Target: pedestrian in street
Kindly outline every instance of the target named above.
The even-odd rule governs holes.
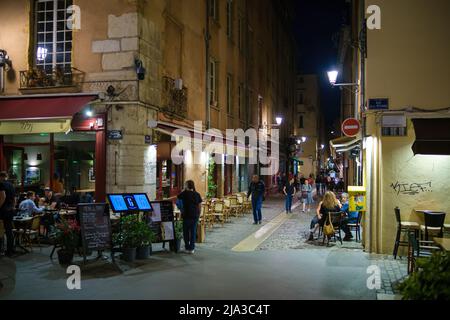
[[[341,209],[341,203],[337,199],[334,193],[330,191],[326,191],[323,200],[319,204],[316,211],[316,214],[311,221],[310,228],[310,233],[309,237],[307,241],[314,241],[314,234],[318,228],[323,226],[324,223],[328,216],[328,212],[339,212]]]
[[[6,236],[7,240],[7,243],[5,255],[9,257],[13,256],[14,252],[14,243],[13,226],[13,222],[15,203],[15,191],[13,185],[8,181],[8,174],[3,171],[0,174],[0,218],[3,222]]]
[[[253,175],[251,184],[250,183],[247,195],[247,199],[251,196],[252,207],[253,211],[254,223],[252,224],[261,224],[262,218],[262,213],[261,211],[262,207],[262,203],[264,200],[266,191],[264,182],[260,179],[258,175]]]
[[[285,195],[285,202],[286,214],[291,213],[292,213],[292,202],[293,198],[295,195],[296,191],[294,177],[291,177],[287,184],[284,186],[283,191]]]
[[[176,197],[182,201],[182,208],[183,230],[183,234],[185,245],[185,249],[188,254],[193,254],[195,250],[195,246],[197,225],[199,219],[202,200],[200,195],[195,189],[195,185],[192,180],[188,180],[185,184],[185,189]]]
[[[318,175],[315,180],[316,190],[317,196],[319,196],[323,193],[321,193],[322,187],[322,179],[323,179],[321,175]]]
[[[302,212],[305,212],[305,208],[308,211],[310,211],[311,206],[314,202],[312,194],[313,189],[311,185],[309,184],[308,180],[305,180],[305,182],[302,186],[302,190],[301,188],[302,194],[302,203],[303,209],[302,207]]]

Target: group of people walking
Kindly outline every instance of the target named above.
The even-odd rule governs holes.
[[[289,178],[282,190],[285,196],[285,208],[287,214],[292,213],[292,206],[294,197],[297,195],[302,204],[302,212],[310,211],[314,203],[313,189],[314,181],[312,175],[306,180],[303,176],[298,179],[293,175],[289,177]]]

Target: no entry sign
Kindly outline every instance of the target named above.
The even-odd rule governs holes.
[[[342,124],[341,128],[344,135],[349,137],[353,137],[357,135],[359,133],[360,129],[360,124],[358,120],[353,118],[347,118]]]

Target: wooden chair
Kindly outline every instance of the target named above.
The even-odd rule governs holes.
[[[424,214],[425,224],[426,225],[420,225],[421,239],[421,240],[425,240],[428,241],[429,239],[429,234],[433,235],[437,235],[439,237],[443,237],[444,225],[444,224],[446,213],[440,212],[430,212]]]
[[[245,194],[243,195],[244,199],[244,208],[246,209],[244,209],[246,213],[250,213],[252,212],[252,208],[251,197],[252,199],[251,195],[247,200],[247,194]]]
[[[361,229],[362,211],[358,211],[358,213],[357,220],[353,223],[348,223],[347,226],[349,227],[350,231],[355,230],[356,236],[356,242],[361,241],[361,232],[360,234]]]
[[[213,225],[213,218],[210,213],[210,204],[206,203],[202,203],[201,206],[201,210],[199,222],[205,224],[206,227],[212,227]]]
[[[396,259],[398,254],[398,250],[399,246],[406,246],[410,243],[407,241],[402,241],[401,238],[402,234],[408,234],[412,232],[416,234],[416,236],[418,235],[419,225],[417,222],[406,221],[402,221],[401,218],[400,210],[397,206],[394,210],[397,224],[397,229],[396,236],[393,253],[394,259]]]
[[[225,205],[223,200],[217,200],[213,202],[212,201],[211,213],[213,217],[213,221],[215,222],[217,220],[221,223],[222,227],[223,227],[226,220],[226,210]]]
[[[433,245],[435,243],[432,241],[424,241],[417,239],[417,232],[409,232],[408,235],[408,274],[409,274],[418,270],[417,263],[419,261],[423,261],[426,259],[430,258],[433,253],[437,251],[442,250],[438,247]]]
[[[241,193],[237,193],[236,196],[238,203],[240,207],[241,213],[243,216],[246,212],[247,214],[247,209],[245,205],[245,196]]]
[[[28,243],[31,250],[32,252],[32,241],[33,237],[36,241],[37,239],[38,247],[41,248],[40,241],[40,235],[41,219],[42,215],[37,215],[33,217],[33,218],[30,229],[25,230],[24,238],[27,243]]]

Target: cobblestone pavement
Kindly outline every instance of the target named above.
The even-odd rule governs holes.
[[[196,244],[199,247],[206,247],[218,249],[230,249],[251,234],[257,231],[262,225],[253,225],[253,216],[251,212],[239,217],[233,217],[230,222],[224,224],[224,228],[220,224],[216,224],[214,228],[206,229],[206,238],[204,243]],[[279,195],[272,196],[263,203],[262,214],[263,219],[261,224],[263,225],[274,218],[284,210],[284,203],[282,197]]]
[[[287,221],[282,225],[265,241],[256,250],[300,250],[304,249],[313,250],[328,250],[331,252],[341,252],[353,250],[363,250],[363,246],[359,243],[355,241],[345,242],[342,245],[338,242],[331,242],[328,247],[322,244],[322,239],[317,239],[318,233],[315,234],[316,240],[309,242],[305,242],[309,236],[309,230],[310,222],[315,213],[315,209],[302,213],[299,206],[293,213]],[[401,259],[395,259],[391,256],[371,254],[367,254],[368,258],[372,263],[380,268],[381,282],[381,288],[377,290],[377,294],[383,294],[392,295],[399,293],[395,288],[397,284],[403,280],[407,275],[407,262],[405,256]]]

